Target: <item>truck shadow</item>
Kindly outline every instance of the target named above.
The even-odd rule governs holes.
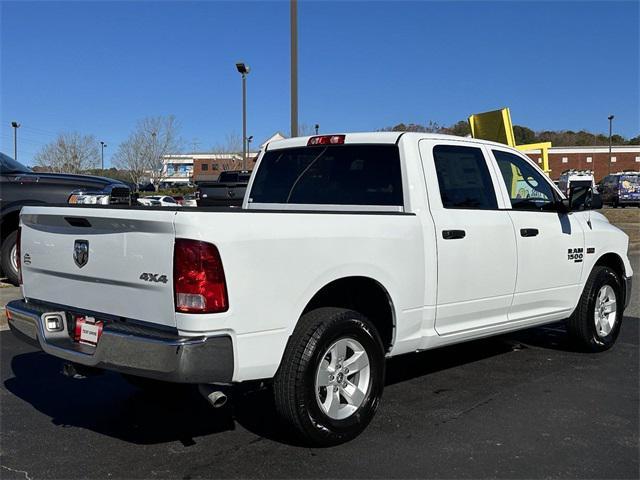
[[[7,390],[30,404],[39,411],[51,418],[52,423],[63,428],[74,427],[87,429],[136,444],[153,444],[175,441],[180,441],[187,446],[194,443],[194,437],[235,429],[232,416],[225,409],[213,410],[200,395],[195,387],[190,386],[170,385],[160,393],[153,393],[140,390],[130,385],[118,374],[109,372],[79,380],[70,379],[62,375],[63,361],[42,352],[33,352],[14,356],[10,365],[15,376],[6,380],[4,384]]]
[[[146,392],[129,385],[120,375],[110,372],[80,380],[74,380],[61,375],[63,361],[42,352],[30,352],[14,356],[11,363],[13,376],[4,382],[6,389],[50,418],[53,423],[61,428],[73,427],[87,429],[134,444],[154,444],[179,441],[186,446],[194,445],[196,437],[234,430],[237,424],[262,437],[290,445],[300,445],[282,426],[276,416],[271,391],[267,388],[243,391],[236,389],[233,393],[233,401],[219,409],[212,409],[194,387],[169,385],[159,393]],[[570,350],[570,345],[561,327],[553,326],[525,331],[398,357],[388,360],[386,384],[391,385],[430,374],[532,346],[544,348]]]

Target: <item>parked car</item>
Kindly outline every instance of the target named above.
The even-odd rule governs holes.
[[[204,182],[199,184],[197,190],[198,206],[241,206],[243,201],[247,185],[251,175],[251,171],[242,170],[237,171],[230,171],[222,172],[216,182]]]
[[[138,203],[142,205],[149,206],[177,207],[180,206],[173,197],[169,196],[147,196],[138,198]]]
[[[193,207],[197,207],[197,199],[195,194],[188,194],[184,196],[183,206]]]
[[[24,300],[12,301],[7,307],[10,328],[48,353],[68,361],[67,371],[82,367],[118,371],[133,378],[197,384],[214,407],[224,403],[229,386],[251,381],[271,385],[278,414],[307,444],[334,445],[355,437],[368,425],[382,400],[386,358],[564,320],[576,347],[597,353],[614,345],[631,292],[632,270],[627,254],[629,238],[595,210],[602,205],[590,187],[576,186],[566,199],[536,164],[518,150],[488,141],[424,133],[376,132],[293,138],[271,143],[260,155],[241,208],[156,210],[65,207],[25,207],[22,214],[21,256]]]
[[[37,173],[6,155],[0,152],[0,230],[1,234],[0,263],[3,274],[13,284],[18,284],[18,274],[16,252],[16,243],[18,232],[19,212],[23,206],[37,204],[56,204],[73,203],[82,204],[129,205],[131,196],[130,188],[120,181],[102,177],[82,175],[47,173]]]
[[[150,182],[148,183],[144,183],[138,184],[138,191],[143,192],[155,192],[156,190],[155,186],[151,183]]]
[[[614,207],[636,206],[640,206],[640,172],[632,172],[621,172],[608,175],[600,182],[599,187],[603,202]]]
[[[160,206],[160,201],[156,199],[154,199],[150,197],[139,197],[138,199],[137,197],[137,202],[139,205],[148,206]]]
[[[595,188],[595,184],[593,172],[589,170],[567,170],[562,173],[559,178],[558,185],[559,189],[567,196],[572,185],[575,186],[582,185]]]

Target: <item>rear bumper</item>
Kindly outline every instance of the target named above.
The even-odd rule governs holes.
[[[232,339],[227,335],[205,337],[182,337],[175,334],[162,334],[155,330],[143,326],[106,322],[97,347],[75,343],[68,332],[68,315],[58,307],[53,308],[43,304],[15,300],[6,305],[9,326],[16,336],[40,348],[47,353],[62,359],[82,365],[167,381],[185,383],[227,383],[232,381],[234,365]],[[66,326],[62,332],[50,332],[46,329],[43,318],[50,313],[61,313]]]

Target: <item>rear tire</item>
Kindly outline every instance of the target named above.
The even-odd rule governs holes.
[[[610,267],[596,266],[591,272],[577,307],[567,322],[568,332],[576,344],[580,349],[592,352],[599,352],[607,350],[613,346],[618,336],[622,322],[624,305],[621,284],[617,275]]]
[[[2,243],[0,250],[0,259],[2,270],[8,281],[14,285],[18,285],[18,273],[16,260],[17,248],[16,242],[17,238],[17,231],[13,231],[7,235]]]
[[[374,416],[380,401],[384,385],[384,348],[377,330],[367,318],[355,311],[337,308],[320,308],[303,315],[289,340],[279,369],[274,380],[274,393],[276,409],[280,416],[304,443],[317,446],[327,446],[340,444],[354,438],[364,430]]]

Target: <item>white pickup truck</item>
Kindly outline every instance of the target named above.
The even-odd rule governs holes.
[[[23,298],[6,306],[10,327],[18,335],[73,365],[117,371],[134,378],[199,384],[215,405],[224,400],[224,386],[255,380],[271,379],[276,408],[285,422],[311,444],[330,445],[351,439],[365,428],[379,406],[385,380],[385,358],[564,320],[570,334],[584,350],[601,351],[614,345],[631,291],[632,270],[627,255],[628,237],[594,210],[602,204],[589,188],[573,189],[568,200],[527,156],[504,145],[472,139],[421,133],[377,132],[295,138],[269,143],[260,154],[241,208],[184,209],[94,206],[26,207],[22,210],[20,252]]]

